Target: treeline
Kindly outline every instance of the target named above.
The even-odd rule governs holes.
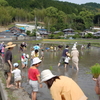
[[[0,25],[7,25],[13,22],[23,22],[34,21],[36,17],[37,21],[37,25],[39,25],[38,21],[39,22],[43,22],[43,24],[42,25],[49,30],[53,32],[55,31],[62,30],[66,28],[72,28],[78,31],[81,30],[81,31],[87,28],[89,28],[95,25],[98,26],[100,26],[100,15],[99,10],[98,8],[96,12],[87,8],[88,7],[84,8],[85,5],[79,5],[71,3],[58,1],[48,0],[14,0],[0,0]]]
[[[76,4],[67,2],[63,2],[52,0],[16,0],[18,1],[14,0],[5,0],[8,2],[9,6],[11,6],[15,8],[19,8],[28,9],[30,10],[31,8],[31,10],[35,8],[41,9],[45,8],[43,9],[50,7],[51,6],[57,8],[59,10],[61,10],[67,14],[76,13],[77,13],[83,8],[81,6]]]

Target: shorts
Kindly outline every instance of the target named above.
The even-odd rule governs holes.
[[[68,65],[70,63],[65,62],[64,63]]]
[[[38,92],[38,81],[34,81],[30,80],[29,83],[32,88],[32,91]]]
[[[10,65],[7,63],[5,63],[4,66],[4,72],[9,73],[10,71]]]
[[[15,83],[17,81],[21,81],[21,76],[19,76],[15,78]]]
[[[66,57],[62,56],[60,59],[59,63],[64,63]]]

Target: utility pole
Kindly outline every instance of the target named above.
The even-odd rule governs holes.
[[[48,20],[48,32],[50,32],[50,22]]]
[[[37,20],[35,15],[35,29],[36,39],[37,41]]]

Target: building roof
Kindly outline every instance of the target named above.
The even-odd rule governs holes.
[[[55,31],[54,34],[61,32],[62,31]]]
[[[64,29],[63,32],[69,32],[67,31],[73,32],[74,30],[70,28],[71,29]]]
[[[45,29],[38,29],[41,31],[48,31]]]

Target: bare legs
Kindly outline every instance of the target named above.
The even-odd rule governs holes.
[[[72,62],[72,69],[73,69],[75,65],[77,72],[79,70],[78,66],[78,62]]]
[[[60,63],[58,63],[58,68],[60,65]]]
[[[11,78],[11,73],[9,73],[11,72],[7,73],[6,86],[7,88],[11,88],[9,87],[14,86],[10,84]]]
[[[32,100],[36,100],[36,98],[37,92],[32,91],[34,92],[31,93],[32,99]]]
[[[17,81],[15,82],[16,88],[21,88],[21,82],[20,81]]]

